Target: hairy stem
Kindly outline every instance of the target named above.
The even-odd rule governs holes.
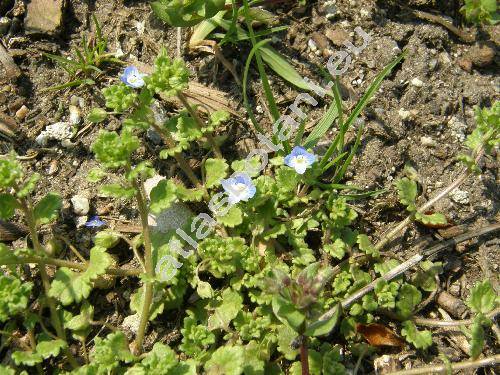
[[[47,257],[30,256],[28,257],[22,257],[14,258],[11,260],[5,260],[0,262],[0,265],[32,264],[38,264],[43,261],[47,265],[51,265],[61,267],[65,267],[78,270],[83,271],[87,270],[88,266],[87,264],[73,262],[71,261]],[[112,268],[108,268],[105,273],[110,275],[117,276],[127,277],[128,276],[138,276],[143,272],[139,269],[130,269]]]
[[[153,264],[150,231],[148,221],[148,210],[145,198],[145,193],[142,185],[134,181],[133,184],[136,190],[136,201],[137,201],[143,229],[144,249],[144,259],[147,277],[151,279],[144,283],[144,294],[143,307],[141,313],[139,327],[134,344],[134,346],[137,355],[141,353],[146,329],[149,320],[150,312],[150,307],[152,303],[153,295],[153,285],[152,280],[155,276],[155,272]]]
[[[500,363],[500,354],[498,354],[493,356],[480,359],[460,362],[450,364],[453,371],[478,368],[489,366],[494,366]],[[412,375],[423,374],[446,373],[448,366],[445,364],[441,365],[429,366],[418,368],[398,371],[389,373],[388,375]]]
[[[196,188],[200,188],[204,189],[204,188],[197,176],[196,176],[186,160],[180,153],[175,153],[173,156],[181,169],[186,175],[191,182]],[[159,126],[153,123],[152,126],[156,132],[160,135],[162,139],[168,147],[172,149],[175,148],[175,143],[170,134]]]
[[[49,277],[47,273],[45,260],[42,256],[39,260],[38,264],[46,299],[51,313],[51,321],[57,333],[58,337],[67,342],[66,334],[59,316],[56,305],[53,299],[49,297],[50,285]],[[36,222],[31,203],[29,198],[21,200],[22,207],[29,230],[35,252],[44,256],[45,252],[39,241]],[[78,364],[67,346],[65,352],[68,361],[73,368],[77,368]]]
[[[309,375],[309,371],[308,352],[308,341],[306,336],[302,336],[302,338],[300,346],[300,356],[302,372],[301,371],[302,375]]]
[[[195,110],[188,101],[185,95],[180,91],[176,94],[178,98],[186,109],[196,122],[198,126],[200,131],[202,130],[204,126],[203,122]],[[217,144],[211,134],[206,134],[208,141],[212,147],[215,155],[219,158],[222,158],[222,154]]]

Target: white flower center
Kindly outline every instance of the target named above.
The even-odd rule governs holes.
[[[306,158],[303,155],[299,155],[295,157],[295,162],[298,164],[306,164],[307,162]]]
[[[131,75],[128,77],[128,81],[131,83],[136,83],[138,79],[139,78],[135,75]]]
[[[234,190],[239,193],[240,193],[246,190],[247,186],[245,184],[241,183],[235,183],[233,186]]]

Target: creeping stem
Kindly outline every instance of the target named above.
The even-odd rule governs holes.
[[[144,246],[144,259],[146,271],[149,280],[144,283],[144,294],[143,307],[141,313],[139,327],[134,344],[134,348],[139,355],[142,351],[142,347],[146,329],[149,319],[150,311],[150,307],[152,303],[153,295],[153,280],[155,276],[155,272],[153,264],[150,231],[148,223],[148,210],[146,202],[144,189],[141,184],[134,180],[132,183],[136,191],[136,195],[135,195],[139,210],[143,232]]]
[[[204,126],[203,122],[195,110],[188,101],[184,94],[180,91],[178,91],[177,96],[178,98],[189,113],[193,118],[197,124],[201,132]],[[206,134],[208,141],[212,147],[215,155],[219,158],[222,158],[222,154],[219,148],[211,134]]]
[[[58,337],[67,342],[66,335],[56,307],[53,299],[49,297],[50,285],[49,278],[46,269],[46,265],[43,257],[40,257],[38,263],[43,286],[48,306],[50,310],[52,323],[56,331]],[[35,252],[36,252],[42,255],[46,253],[39,241],[36,223],[31,202],[29,198],[19,200],[21,204],[29,230]],[[77,368],[78,364],[67,346],[65,351],[68,361],[73,368]]]

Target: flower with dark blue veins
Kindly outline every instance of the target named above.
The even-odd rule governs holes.
[[[290,154],[285,157],[284,160],[285,164],[294,169],[299,174],[304,174],[307,168],[309,168],[317,159],[316,155],[308,152],[302,147],[298,146],[293,148]]]
[[[233,177],[226,179],[221,182],[223,188],[228,195],[228,200],[231,205],[235,204],[241,201],[247,201],[255,195],[256,188],[251,179],[247,174],[243,173],[239,173]]]
[[[93,227],[97,228],[106,225],[106,222],[100,220],[98,216],[94,216],[90,218],[85,224],[86,227]]]
[[[145,83],[143,78],[145,75],[139,72],[137,68],[133,66],[128,66],[130,67],[126,67],[123,73],[120,77],[121,81],[127,85],[128,86],[134,88],[138,88],[142,87]]]

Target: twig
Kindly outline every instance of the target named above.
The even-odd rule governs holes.
[[[472,173],[469,169],[465,169],[451,184],[436,195],[418,209],[416,212],[423,213],[434,206],[433,205],[443,198],[456,188],[462,184]],[[391,241],[404,229],[413,221],[414,215],[410,215],[393,229],[383,236],[383,239],[378,242],[375,246],[376,250],[380,250],[384,247]],[[478,153],[475,159],[476,165],[482,156],[484,151],[482,150],[478,152]]]
[[[433,327],[452,327],[465,325],[470,325],[474,323],[474,319],[460,320],[451,320],[451,321],[431,319],[421,318],[416,317],[412,319],[415,324],[424,326]],[[490,319],[494,318],[500,314],[500,308],[497,308],[489,313],[484,315]]]
[[[357,300],[373,290],[376,284],[381,280],[390,281],[413,267],[425,258],[433,255],[439,251],[447,247],[490,232],[500,229],[500,223],[496,223],[480,229],[467,232],[453,239],[442,242],[427,249],[420,254],[416,254],[381,277],[374,280],[369,284],[343,300],[341,304],[344,309],[348,307]],[[318,320],[327,320],[332,317],[336,310],[336,308],[332,308],[320,316]]]
[[[451,364],[451,369],[455,371],[458,370],[479,368],[489,366],[494,366],[500,363],[500,354],[476,360],[464,361]],[[420,368],[405,370],[398,371],[389,373],[388,375],[407,375],[428,374],[441,373],[445,374],[448,368],[446,364],[442,365],[428,366]]]
[[[70,242],[65,236],[59,235],[61,236],[57,236],[57,238],[60,238],[76,256],[84,263],[88,263],[88,262],[80,253]]]

